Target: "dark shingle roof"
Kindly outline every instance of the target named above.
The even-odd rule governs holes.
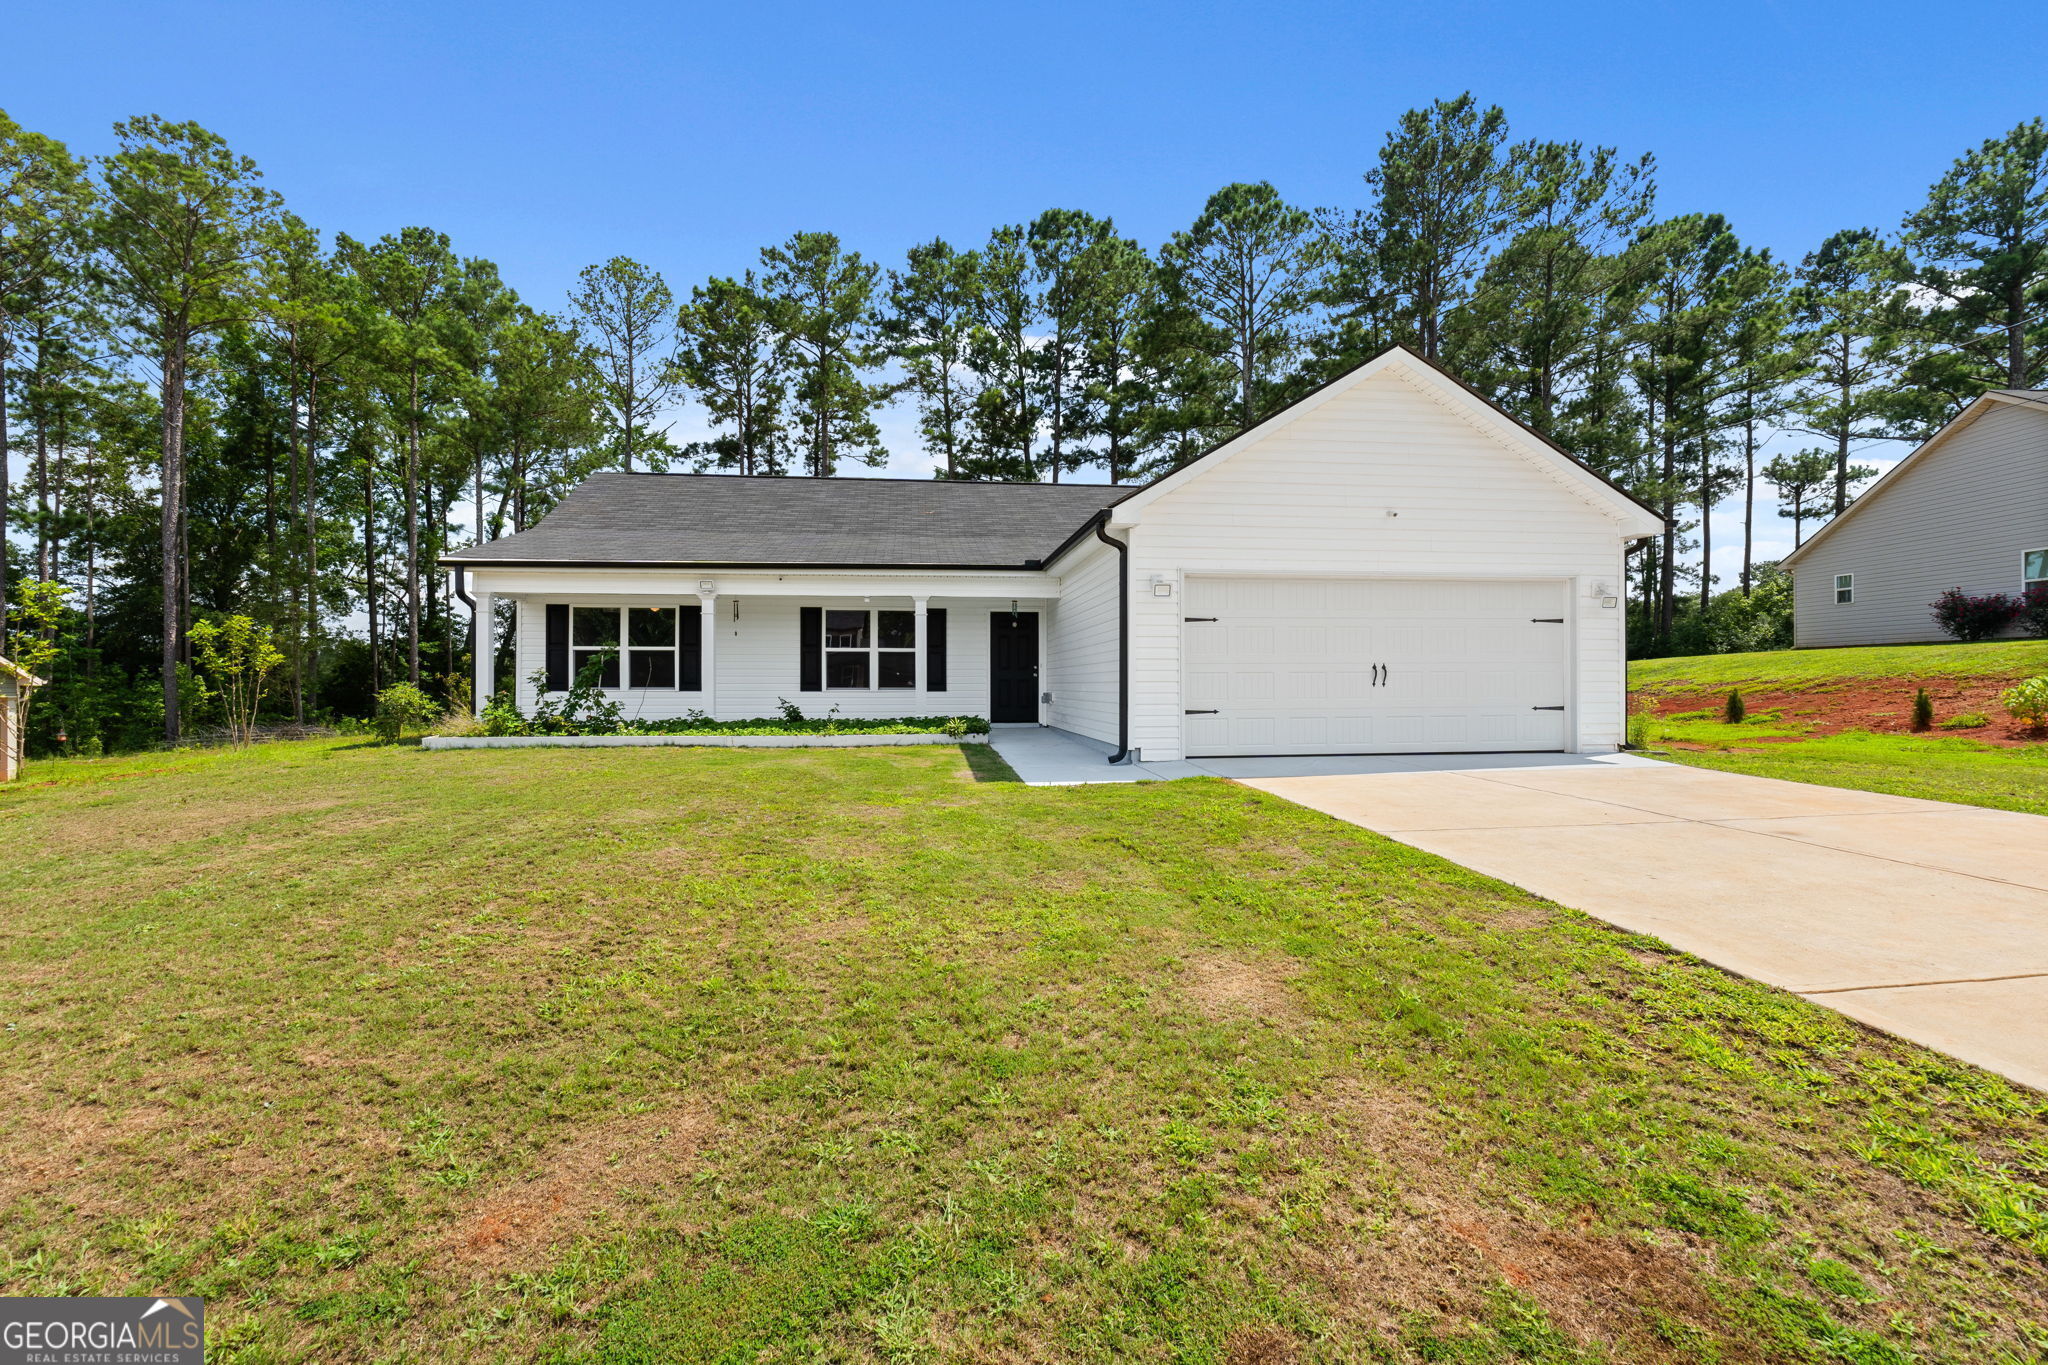
[[[1100,510],[1136,490],[1129,486],[1074,484],[1011,484],[913,480],[603,473],[586,478],[537,524],[525,532],[448,554],[443,562],[467,565],[737,565],[901,567],[1017,567],[1046,558]]]

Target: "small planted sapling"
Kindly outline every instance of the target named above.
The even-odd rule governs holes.
[[[1932,727],[1934,719],[1934,711],[1932,699],[1925,686],[1916,690],[1912,705],[1912,730],[1917,731],[1924,731]]]
[[[1746,716],[1746,704],[1739,689],[1730,689],[1724,704],[1724,718],[1727,724],[1736,725],[1744,723]]]

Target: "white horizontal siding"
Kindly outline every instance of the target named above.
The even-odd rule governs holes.
[[[1944,638],[1932,620],[1930,603],[1952,586],[1974,595],[2020,592],[2023,551],[2048,547],[2048,412],[1999,402],[1890,480],[1876,496],[1799,560],[1795,567],[1795,640],[1801,648],[1932,641]],[[1854,600],[1844,605],[1834,601],[1834,577],[1854,574]]]
[[[931,599],[929,607],[947,611],[947,689],[940,693],[901,688],[804,692],[800,689],[800,613],[803,607],[897,609],[907,604],[898,596],[870,603],[846,597],[720,596],[706,628],[716,676],[715,709],[707,703],[707,692],[626,688],[609,690],[628,718],[671,719],[702,709],[722,720],[774,716],[783,697],[798,705],[809,716],[824,716],[835,707],[840,715],[861,718],[931,715],[987,716],[989,708],[989,614],[1010,609],[1010,599]],[[517,636],[520,707],[530,713],[539,699],[528,677],[545,666],[545,602],[551,600],[601,606],[601,596],[521,598]],[[1044,611],[1042,600],[1018,600],[1020,611]]]
[[[1049,681],[1053,697],[1048,716],[1051,725],[1107,742],[1116,742],[1118,726],[1118,659],[1119,625],[1116,594],[1118,570],[1117,553],[1098,542],[1074,551],[1056,566],[1061,582],[1061,595],[1053,611],[1048,631]]]
[[[1622,548],[1619,524],[1553,475],[1389,371],[1372,376],[1152,503],[1132,529],[1133,741],[1147,758],[1168,759],[1181,755],[1181,597],[1157,599],[1147,587],[1155,574],[1176,578],[1192,574],[1372,575],[1402,578],[1549,578],[1569,582],[1575,633],[1572,716],[1576,748],[1611,749],[1624,735],[1622,615],[1589,596],[1598,582],[1619,591]]]

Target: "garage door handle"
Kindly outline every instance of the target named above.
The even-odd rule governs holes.
[[[1184,622],[1217,622],[1221,618],[1209,617],[1183,617]]]
[[[1530,709],[1540,711],[1563,711],[1567,708],[1562,705],[1556,705],[1554,706],[1534,706]]]
[[[1188,715],[1203,714],[1220,714],[1220,710],[1214,709],[1201,710],[1193,709],[1184,710],[1184,714]]]
[[[1531,623],[1542,623],[1563,624],[1565,618],[1531,618]]]

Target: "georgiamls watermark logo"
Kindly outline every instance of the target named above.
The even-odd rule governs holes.
[[[102,1297],[98,1298],[0,1298],[0,1365],[202,1365],[204,1354],[203,1301],[197,1297]]]

